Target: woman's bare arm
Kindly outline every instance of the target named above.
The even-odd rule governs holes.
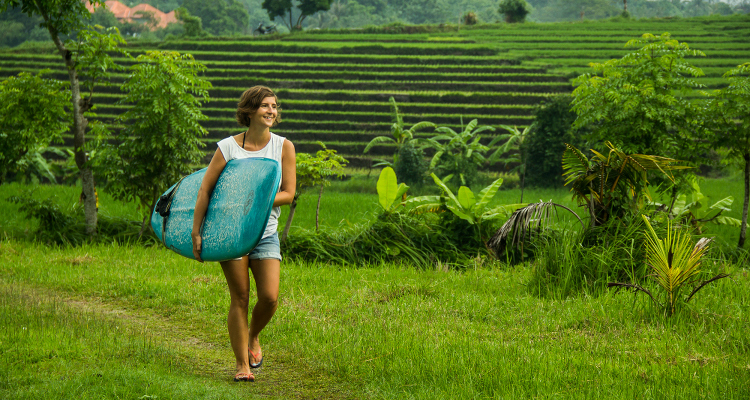
[[[221,173],[226,165],[226,161],[220,149],[217,149],[210,163],[204,176],[197,196],[194,214],[193,228],[191,234],[193,245],[193,254],[197,261],[202,261],[200,255],[202,243],[201,232],[201,227],[207,211],[209,200],[218,179]]]
[[[276,194],[273,206],[287,205],[292,203],[296,189],[296,155],[294,146],[292,142],[288,140],[285,140],[282,149],[282,161],[281,165],[282,171],[282,180],[280,189]]]

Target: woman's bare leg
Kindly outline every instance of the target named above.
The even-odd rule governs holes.
[[[259,260],[251,259],[250,266],[256,285],[257,295],[258,299],[256,304],[253,309],[251,320],[249,326],[249,350],[259,357],[250,361],[254,363],[261,362],[261,348],[259,342],[259,334],[272,318],[277,308],[279,290],[280,268],[280,261],[276,259],[269,259]]]
[[[230,294],[230,305],[228,315],[228,330],[231,344],[236,360],[236,372],[239,373],[251,374],[247,349],[248,347],[248,319],[249,297],[249,284],[248,261],[246,256],[239,260],[225,261],[220,263],[226,279]]]

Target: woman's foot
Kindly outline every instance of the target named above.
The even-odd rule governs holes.
[[[238,372],[234,377],[234,381],[237,382],[254,382],[255,380],[253,373],[248,371],[249,372]]]
[[[257,353],[253,352],[249,347],[248,350],[250,368],[257,368],[261,367],[263,362],[263,357],[262,352],[260,349]]]

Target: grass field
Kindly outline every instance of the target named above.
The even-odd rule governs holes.
[[[560,300],[538,299],[527,292],[529,266],[510,268],[488,267],[465,271],[420,271],[388,265],[354,268],[284,261],[279,310],[262,337],[267,362],[254,384],[231,384],[233,360],[223,320],[229,297],[218,265],[193,263],[159,247],[96,245],[59,249],[5,238],[0,244],[0,308],[2,357],[0,397],[22,399],[51,398],[404,398],[425,399],[448,398],[675,398],[746,399],[750,393],[749,317],[750,278],[746,271],[729,267],[732,277],[706,289],[690,308],[669,320],[657,314],[642,296],[608,293],[598,297],[582,296]]]

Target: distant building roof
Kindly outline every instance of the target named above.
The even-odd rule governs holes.
[[[139,13],[147,12],[153,15],[157,22],[156,27],[153,27],[152,30],[159,28],[165,28],[168,24],[177,22],[174,10],[168,13],[165,13],[148,4],[139,4],[131,8],[127,7],[119,1],[115,0],[105,1],[105,8],[114,14],[120,23],[131,22],[139,22],[143,20],[143,18],[139,18]],[[94,8],[88,1],[86,7],[90,12],[94,12]]]

